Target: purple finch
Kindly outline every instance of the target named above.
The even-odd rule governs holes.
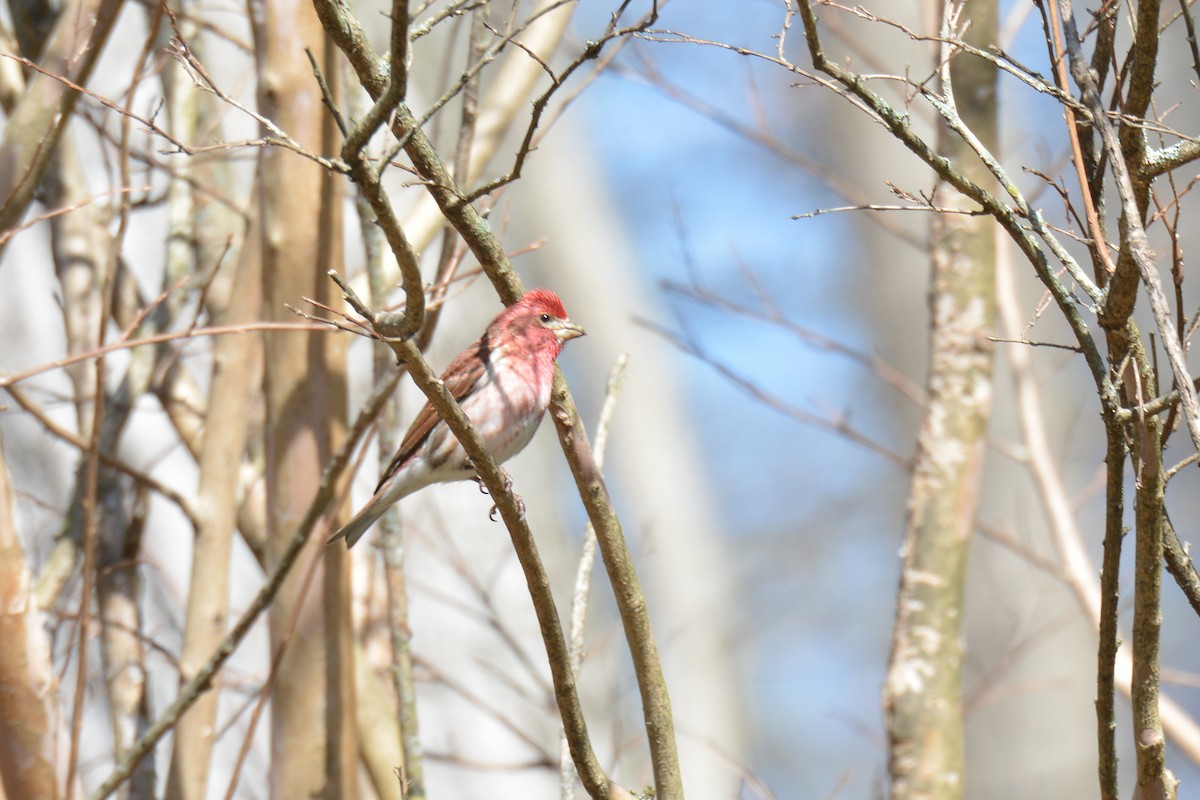
[[[482,337],[453,360],[441,377],[446,388],[460,404],[499,464],[517,454],[530,442],[549,404],[555,361],[566,341],[584,335],[584,329],[570,321],[558,296],[547,289],[533,289],[495,318]],[[387,509],[406,496],[431,484],[470,479],[476,474],[464,450],[432,405],[427,402],[414,420],[370,501],[328,541],[344,539],[351,548]]]

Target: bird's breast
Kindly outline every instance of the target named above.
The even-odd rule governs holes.
[[[510,458],[526,446],[534,434],[549,403],[554,365],[541,365],[535,360],[512,355],[499,349],[487,363],[478,389],[462,401],[462,406],[498,463]]]

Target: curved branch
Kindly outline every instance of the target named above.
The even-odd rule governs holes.
[[[1192,559],[1179,538],[1168,516],[1164,509],[1163,520],[1163,542],[1166,566],[1195,612],[1200,616],[1200,576]]]
[[[198,698],[210,689],[217,674],[273,600],[298,560],[317,523],[326,512],[335,495],[339,480],[361,438],[394,390],[402,373],[398,371],[374,390],[340,448],[324,469],[317,491],[295,533],[279,556],[276,566],[222,643],[205,665],[181,688],[176,698],[160,717],[130,749],[89,800],[103,800],[112,795],[156,745],[177,723],[184,712],[194,704]]]
[[[1183,166],[1200,158],[1200,141],[1189,139],[1168,147],[1146,153],[1141,178],[1147,181]]]
[[[585,787],[593,798],[608,798],[612,791],[611,782],[594,753],[579,700],[576,681],[549,580],[524,513],[504,473],[495,461],[475,427],[412,341],[384,337],[385,341],[408,370],[414,382],[434,407],[461,444],[504,520],[526,579],[546,649],[557,703],[574,760]],[[342,290],[345,301],[374,326],[376,316],[338,273],[331,271],[329,276]]]
[[[668,800],[680,799],[683,795],[670,703],[650,628],[649,615],[632,562],[609,558],[628,551],[623,532],[608,496],[561,372],[556,372],[552,409],[562,446],[599,539],[637,670],[658,797]],[[478,260],[503,302],[511,305],[522,296],[523,286],[489,224],[468,201],[406,105],[399,105],[393,130],[446,220],[455,228]],[[336,46],[346,54],[361,84],[374,98],[385,89],[379,60],[371,51],[360,26],[342,0],[314,0],[317,13]],[[487,454],[463,415],[460,423],[451,418],[462,413],[430,371],[428,382],[417,381],[472,458]],[[521,554],[523,521],[516,508],[504,508],[509,495],[502,482],[491,483],[492,474],[477,460],[481,475],[501,510],[523,565],[532,553]],[[572,749],[589,793],[594,797],[608,797],[609,785],[597,763],[593,769],[588,760],[596,757],[579,743],[573,743]],[[548,651],[556,651],[561,643],[566,673],[570,672],[561,630],[556,624],[552,635],[544,637]],[[405,363],[414,366],[419,353],[408,342],[389,342]],[[566,724],[582,726],[583,720],[568,720],[569,706],[560,705]],[[539,608],[539,622],[549,634],[549,625]],[[563,679],[573,686],[573,678],[564,674]],[[440,392],[445,402],[434,398]],[[558,659],[551,653],[551,664]]]
[[[1186,357],[1173,322],[1170,309],[1147,238],[1130,172],[1117,134],[1107,117],[1090,70],[1082,55],[1073,13],[1069,3],[1063,3],[1063,22],[1072,76],[1080,88],[1083,99],[1092,111],[1094,124],[1099,132],[1117,188],[1121,208],[1120,221],[1122,249],[1134,263],[1145,287],[1155,322],[1167,355],[1172,374],[1178,387],[1188,429],[1194,446],[1200,451],[1200,401],[1187,368]],[[1154,1],[1139,5],[1139,27],[1146,24],[1140,13],[1142,5],[1159,7]],[[1156,22],[1148,25],[1157,36]],[[1142,57],[1135,51],[1135,67]]]
[[[7,119],[0,149],[0,233],[16,227],[24,215],[45,172],[61,135],[72,118],[75,105],[107,40],[123,4],[123,0],[76,0],[65,4],[58,14],[58,21],[45,46],[45,52],[35,76],[30,79],[26,92]],[[4,252],[5,241],[0,238],[0,256]]]
[[[1103,404],[1107,407],[1115,407],[1118,399],[1103,357],[1079,310],[1079,303],[1056,276],[1045,254],[1024,228],[1013,209],[962,174],[949,159],[942,157],[910,127],[907,115],[897,111],[884,99],[870,90],[861,76],[828,59],[824,52],[817,28],[816,15],[809,0],[800,0],[799,8],[809,52],[814,68],[830,76],[885,126],[896,139],[936,172],[939,177],[979,204],[998,221],[1034,267],[1040,279],[1050,292],[1080,345]],[[1038,216],[1029,212],[1019,194],[1013,198],[1023,207],[1023,212],[1036,226]],[[1013,192],[1010,181],[1007,190]]]

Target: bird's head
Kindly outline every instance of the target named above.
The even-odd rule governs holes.
[[[489,330],[489,340],[508,340],[531,352],[548,353],[551,359],[556,358],[566,341],[585,335],[584,329],[570,320],[559,297],[552,291],[544,289],[535,289],[526,293],[518,302],[511,306],[497,318]]]

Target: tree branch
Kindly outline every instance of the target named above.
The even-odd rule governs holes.
[[[612,790],[610,781],[592,750],[585,719],[579,701],[575,676],[570,667],[570,660],[549,581],[527,521],[506,477],[472,423],[412,342],[383,336],[383,340],[393,351],[463,447],[500,513],[509,532],[526,579],[547,653],[557,701],[576,765],[585,786],[594,799],[607,800]],[[374,326],[376,317],[341,276],[331,270],[330,277],[341,289],[346,302]]]
[[[210,689],[217,674],[273,600],[298,560],[315,527],[329,508],[342,474],[359,442],[396,386],[402,373],[398,372],[387,381],[381,382],[371,394],[339,449],[324,469],[317,490],[292,538],[280,554],[277,563],[256,595],[212,656],[181,688],[176,698],[160,717],[132,747],[89,800],[105,800],[129,777],[136,766],[177,723],[183,714],[203,694]]]
[[[642,697],[658,797],[669,800],[682,797],[682,787],[669,701],[646,606],[618,519],[613,510],[561,372],[556,372],[552,408],[561,443],[598,536],[632,652]],[[449,175],[444,163],[406,106],[399,105],[393,130],[447,221],[460,233],[506,305],[518,301],[524,289],[494,233]],[[378,58],[369,49],[360,26],[342,0],[314,0],[319,16],[336,45],[345,53],[363,86],[374,97],[385,89]],[[589,749],[580,743],[575,762],[592,797],[607,797],[607,781]],[[517,546],[519,514],[503,516]],[[570,706],[561,706],[565,726],[583,728],[583,718],[568,720]],[[544,638],[549,651],[563,641],[556,623],[553,635]],[[496,487],[483,476],[503,515],[506,511]],[[389,343],[405,352],[411,348],[404,343]],[[458,436],[466,450],[475,457],[466,440]],[[450,418],[443,413],[448,425],[458,434]],[[430,396],[440,413],[446,411]]]

